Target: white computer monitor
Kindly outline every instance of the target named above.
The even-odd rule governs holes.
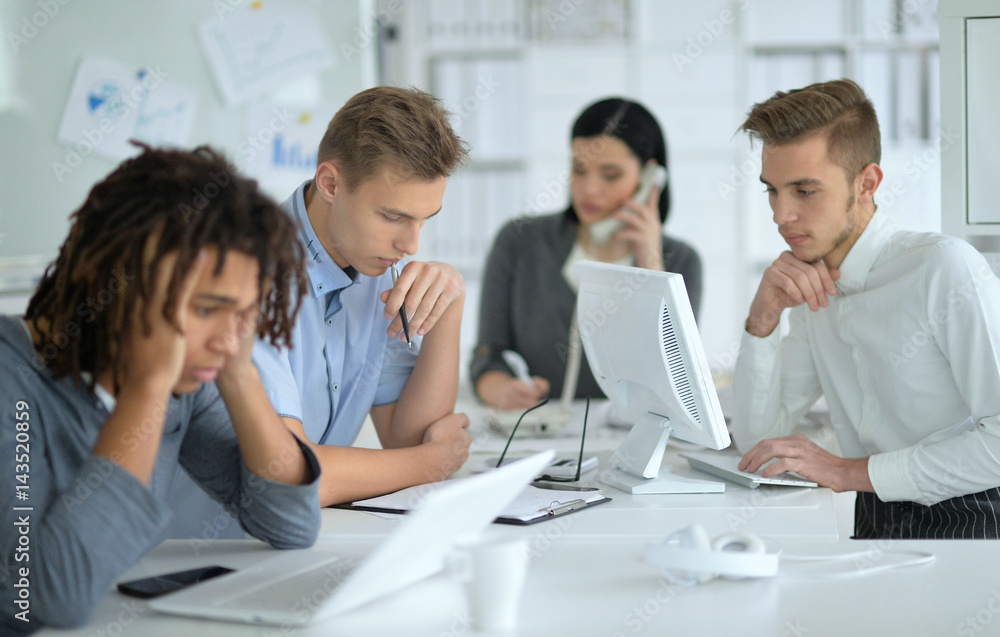
[[[583,347],[591,369],[602,390],[633,425],[627,437],[612,457],[612,466],[599,472],[601,482],[630,493],[696,493],[724,491],[724,483],[690,479],[659,469],[669,436],[718,450],[729,446],[730,440],[682,276],[678,274],[588,261],[575,264],[580,283],[577,302],[577,315]]]

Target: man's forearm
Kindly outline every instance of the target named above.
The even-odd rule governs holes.
[[[842,471],[843,478],[841,483],[833,486],[834,490],[839,492],[846,491],[874,492],[874,488],[870,479],[868,471],[868,457],[863,458],[856,458],[844,459],[844,465]]]
[[[319,489],[321,506],[325,506],[378,496],[411,486],[442,480],[448,478],[436,469],[440,464],[433,456],[435,450],[433,445],[424,445],[400,449],[368,449],[327,445],[311,445],[323,469]]]
[[[221,375],[217,386],[229,413],[237,436],[243,462],[252,473],[268,480],[290,484],[304,484],[312,480],[305,457],[295,438],[276,413],[262,385],[256,368],[250,366],[246,374],[239,377]]]
[[[384,448],[412,447],[422,443],[426,429],[429,425],[454,411],[458,388],[461,320],[464,298],[451,304],[430,332],[424,337],[416,364],[397,402],[387,431],[378,431]]]

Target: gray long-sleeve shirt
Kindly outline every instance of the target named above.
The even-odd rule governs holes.
[[[515,350],[525,359],[532,375],[546,378],[550,383],[550,395],[557,396],[561,394],[568,348],[568,331],[576,301],[576,294],[563,277],[562,270],[575,241],[578,224],[561,213],[540,216],[517,218],[507,223],[498,234],[488,258],[482,286],[477,344],[470,367],[470,379],[474,386],[481,375],[487,371],[512,372],[501,357],[502,350]],[[663,236],[663,259],[665,270],[682,274],[692,307],[697,317],[702,287],[702,266],[697,252],[685,242]],[[576,394],[577,398],[605,397],[583,356]]]
[[[252,474],[242,462],[233,425],[214,383],[204,384],[194,393],[170,398],[165,408],[165,422],[155,466],[148,489],[118,465],[91,452],[109,412],[99,397],[66,377],[55,381],[37,356],[21,319],[0,315],[0,539],[0,621],[6,632],[30,632],[44,625],[63,627],[84,624],[118,577],[161,541],[172,514],[166,501],[175,476],[182,469],[238,519],[245,531],[277,548],[304,548],[312,545],[319,531],[318,463],[311,450],[301,445],[314,479],[306,485],[291,485],[269,481]],[[127,447],[153,443],[155,424],[140,427],[124,441]]]

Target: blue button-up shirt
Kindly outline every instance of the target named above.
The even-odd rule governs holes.
[[[299,224],[301,241],[307,246],[309,289],[305,295],[293,334],[292,348],[278,349],[261,340],[255,344],[253,358],[274,408],[279,415],[300,420],[310,442],[346,446],[353,443],[371,407],[396,402],[414,366],[421,339],[415,335],[412,350],[398,339],[390,340],[386,334],[390,321],[385,319],[380,294],[393,286],[390,271],[376,278],[353,272],[353,279],[332,260],[320,242],[307,215],[304,195],[310,181],[301,185],[283,206]]]

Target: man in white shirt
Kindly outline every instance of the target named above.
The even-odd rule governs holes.
[[[981,254],[962,240],[937,234],[896,231],[872,199],[882,179],[878,122],[870,101],[856,83],[840,79],[776,95],[752,108],[741,129],[763,143],[761,181],[766,185],[775,223],[789,247],[765,272],[749,312],[734,381],[737,405],[731,434],[744,455],[741,469],[761,472],[768,476],[790,469],[837,491],[856,491],[855,538],[999,538],[1000,497],[1000,283]],[[843,456],[835,456],[791,429],[820,396],[825,396]],[[778,322],[787,307],[788,333],[782,338]]]

